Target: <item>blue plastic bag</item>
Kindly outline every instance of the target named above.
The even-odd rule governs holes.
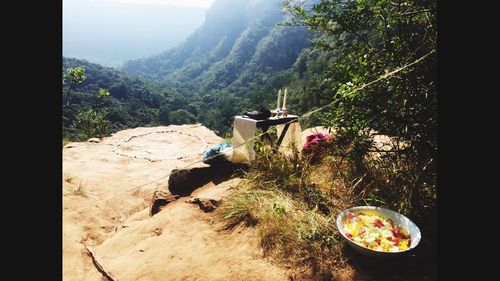
[[[203,162],[210,165],[215,164],[221,164],[230,162],[230,159],[227,159],[227,155],[226,155],[220,152],[229,150],[232,146],[228,143],[224,142],[216,145],[204,153]]]

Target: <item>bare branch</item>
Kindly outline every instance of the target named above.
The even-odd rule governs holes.
[[[415,14],[427,12],[428,12],[432,11],[429,9],[425,9],[423,10],[413,11],[405,12],[401,14],[403,16]]]

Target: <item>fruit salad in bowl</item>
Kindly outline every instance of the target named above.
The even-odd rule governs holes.
[[[384,208],[369,206],[361,206],[348,209],[341,213],[337,218],[337,227],[342,235],[353,248],[361,253],[378,256],[383,256],[405,252],[415,248],[419,242],[421,237],[420,231],[416,225],[410,220],[401,214]]]

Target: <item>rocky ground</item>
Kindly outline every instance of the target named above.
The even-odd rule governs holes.
[[[138,128],[121,131],[99,141],[67,144],[63,149],[63,280],[283,280],[287,279],[286,269],[278,267],[264,258],[252,229],[242,229],[231,232],[221,231],[219,225],[215,223],[210,212],[203,211],[198,205],[185,202],[196,198],[222,199],[241,179],[235,178],[219,183],[209,182],[186,197],[181,197],[165,206],[154,216],[149,216],[153,192],[160,190],[167,193],[168,173],[175,168],[180,168],[202,159],[202,152],[211,146],[224,141],[202,125],[183,125],[178,126]],[[196,163],[191,167],[204,167],[204,163]]]

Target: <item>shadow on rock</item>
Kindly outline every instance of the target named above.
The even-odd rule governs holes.
[[[241,171],[245,170],[249,167],[246,165],[228,163],[230,164],[223,164],[204,167],[200,167],[189,169],[173,169],[168,181],[168,189],[173,195],[188,196],[196,189],[210,182],[218,184],[227,180],[241,173]]]

